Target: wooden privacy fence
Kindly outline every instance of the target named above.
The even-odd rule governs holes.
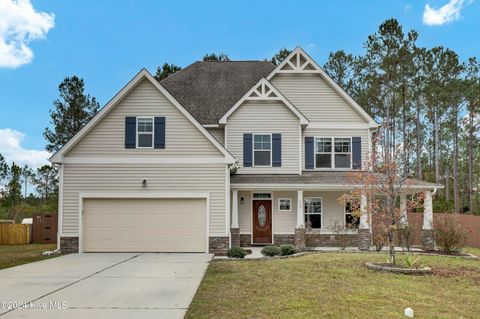
[[[31,242],[31,225],[23,224],[0,224],[0,244],[27,244]]]
[[[33,228],[33,243],[41,243],[48,244],[57,242],[57,230],[58,226],[57,221],[57,214],[35,214],[32,216]]]

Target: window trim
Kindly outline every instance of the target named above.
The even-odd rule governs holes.
[[[292,210],[292,199],[290,198],[278,198],[278,211],[283,212],[291,212]],[[289,202],[289,207],[288,211],[287,209],[281,209],[281,207],[280,202],[283,200],[288,200]]]
[[[252,133],[252,167],[272,167],[273,145],[272,144],[272,133]],[[255,165],[255,136],[257,136],[258,135],[268,135],[270,138],[270,151],[269,149],[270,155],[270,164],[268,165]],[[260,151],[267,151],[265,150],[257,150]]]
[[[354,197],[356,196],[350,196],[352,197],[345,198],[344,201],[344,217],[343,219],[344,227],[347,228],[347,224],[346,217],[348,215],[352,215],[352,213],[347,213],[347,209],[346,211],[347,206],[347,202],[349,201],[356,200],[360,203],[360,198]],[[353,228],[350,229],[355,230],[359,228],[359,227],[360,226]],[[357,219],[360,220],[360,218]]]
[[[317,170],[352,170],[353,164],[353,155],[352,148],[353,150],[352,137],[350,136],[332,136],[328,137],[324,136],[314,136],[314,169]],[[350,154],[350,167],[348,168],[336,168],[335,165],[335,154]],[[350,141],[350,152],[348,153],[336,153],[335,150],[335,139],[349,139]],[[330,153],[326,152],[317,152],[317,139],[321,139],[320,138],[326,139],[330,139],[331,141],[331,146],[332,148]],[[331,166],[328,168],[321,167],[317,167],[317,163],[316,156],[318,154],[330,154],[331,158]]]
[[[305,216],[308,215],[320,215],[321,221],[321,227],[319,228],[313,228],[312,226],[312,230],[322,230],[326,229],[324,227],[324,204],[323,197],[321,196],[312,196],[308,197],[304,197],[303,200],[303,209],[304,221],[306,224],[305,220]],[[321,212],[319,213],[309,213],[305,212],[305,207],[307,200],[308,199],[320,199],[321,207]]]
[[[154,148],[155,140],[154,142],[155,132],[155,121],[154,116],[136,116],[136,148],[139,149],[152,149]],[[151,119],[152,121],[152,131],[151,133],[139,132],[138,129],[138,125],[139,119]],[[146,135],[152,134],[152,145],[147,147],[140,147],[139,144],[139,138],[138,140],[139,134]]]

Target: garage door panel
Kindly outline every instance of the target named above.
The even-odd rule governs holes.
[[[206,199],[84,199],[84,251],[89,252],[113,251],[120,252],[204,252],[206,248]]]

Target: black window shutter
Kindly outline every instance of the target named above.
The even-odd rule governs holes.
[[[308,169],[314,169],[314,138],[312,137],[305,137],[305,168]]]
[[[352,137],[352,168],[355,169],[361,169],[362,167],[362,157],[361,152],[362,154],[361,145],[361,137]]]
[[[155,117],[154,122],[155,123],[154,130],[154,148],[157,149],[165,149],[165,137],[166,121],[165,117]]]
[[[281,167],[281,134],[272,134],[272,166],[275,167]]]
[[[136,148],[136,117],[125,117],[125,148],[129,149],[134,148]]]
[[[246,167],[252,167],[252,134],[244,134],[243,137],[243,166]]]

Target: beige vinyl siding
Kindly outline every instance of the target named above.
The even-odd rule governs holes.
[[[208,128],[207,131],[212,135],[223,145],[224,145],[224,139],[225,135],[224,134],[224,129],[222,128]]]
[[[240,233],[243,234],[251,234],[251,218],[252,203],[251,192],[245,191],[238,191],[238,213]],[[242,196],[244,199],[244,205],[241,204],[241,200]]]
[[[344,205],[339,202],[339,198],[345,193],[341,192],[331,192],[309,191],[304,191],[304,198],[309,197],[320,197],[323,199],[323,203],[322,230],[326,232],[331,232],[335,221],[337,221],[344,224],[345,218],[345,209]]]
[[[227,136],[227,148],[239,162],[238,174],[246,173],[247,174],[270,174],[274,173],[291,174],[298,174],[300,169],[299,164],[300,157],[299,156],[300,126],[298,118],[280,101],[247,101],[240,106],[228,119],[226,128]],[[243,167],[243,133],[282,133],[282,167]]]
[[[64,171],[63,182],[64,186],[63,201],[63,236],[77,236],[78,230],[79,192],[95,193],[144,192],[210,192],[210,222],[210,235],[226,235],[225,207],[225,190],[226,172],[224,164],[204,164],[195,166],[180,164],[64,164]],[[141,185],[143,179],[147,179],[147,187],[143,189]]]
[[[365,170],[368,166],[370,150],[369,136],[368,129],[334,129],[308,128],[308,127],[303,131],[302,144],[302,169],[305,169],[305,136],[316,137],[361,137],[362,161],[362,166]]]
[[[296,224],[297,202],[297,193],[289,191],[290,192],[284,191],[286,192],[274,191],[273,194],[273,230],[274,234],[294,234]],[[291,211],[279,211],[279,198],[291,198]]]
[[[147,80],[143,80],[105,117],[76,145],[65,155],[82,157],[95,156],[111,156],[136,155],[140,154],[156,156],[160,155],[204,155],[223,156],[219,150],[152,84]],[[166,116],[166,149],[125,149],[125,117],[131,116]]]
[[[368,123],[353,108],[350,104],[349,104],[318,74],[277,74],[269,81],[309,119],[310,123],[317,122],[323,122],[330,123],[334,122],[343,123]]]

